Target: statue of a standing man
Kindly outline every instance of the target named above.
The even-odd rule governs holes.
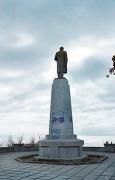
[[[67,64],[68,60],[67,53],[68,52],[64,51],[64,47],[60,47],[60,49],[55,55],[55,56],[54,60],[57,61],[57,70],[58,78],[61,78],[59,79],[63,78],[63,74],[66,74],[67,72]]]

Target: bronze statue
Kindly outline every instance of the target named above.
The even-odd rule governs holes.
[[[68,60],[67,53],[68,52],[64,51],[64,47],[60,47],[60,49],[55,55],[55,56],[54,60],[57,61],[57,70],[58,78],[61,79],[63,78],[63,75],[67,73],[67,64]]]
[[[109,74],[105,77],[109,78],[110,74],[114,74],[115,76],[114,70],[115,72],[115,55],[113,55],[112,59],[113,63],[113,67],[109,69]]]

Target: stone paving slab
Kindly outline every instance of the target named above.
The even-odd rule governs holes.
[[[97,164],[93,164],[87,165],[89,164],[81,165],[59,165],[47,164],[27,163],[21,163],[16,161],[15,158],[21,156],[30,154],[34,154],[37,152],[22,152],[20,153],[12,153],[4,154],[0,155],[0,180],[51,180],[49,179],[54,180],[115,180],[115,154],[106,154],[109,158],[102,162],[102,163]]]

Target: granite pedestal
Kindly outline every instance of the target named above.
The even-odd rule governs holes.
[[[71,103],[70,88],[67,79],[60,79],[56,78],[53,82],[51,96],[50,118],[49,129],[49,135],[46,135],[46,136],[45,140],[39,141],[39,158],[50,159],[77,159],[82,157],[82,146],[84,143],[84,141],[82,140],[77,139],[77,137],[73,132],[73,125],[72,112]]]

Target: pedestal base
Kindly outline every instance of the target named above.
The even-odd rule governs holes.
[[[62,159],[66,160],[73,159],[77,159],[82,158],[82,146],[84,143],[84,141],[83,140],[75,139],[65,139],[55,140],[51,139],[47,139],[45,140],[39,141],[39,156],[40,154],[39,158],[44,159]]]

